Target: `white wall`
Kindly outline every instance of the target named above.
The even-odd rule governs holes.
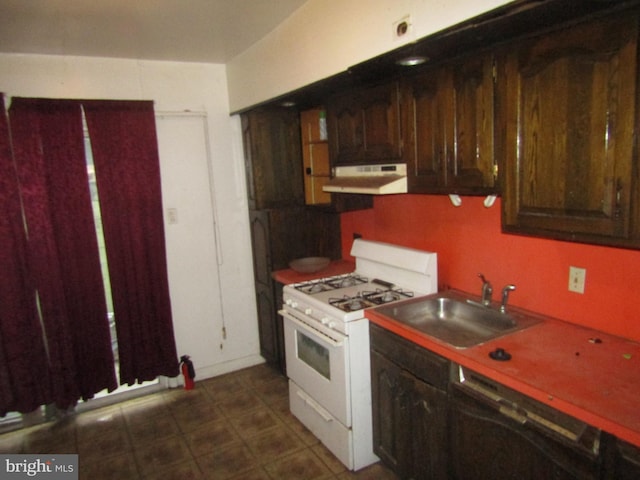
[[[229,117],[226,71],[223,65],[28,55],[0,55],[0,90],[9,96],[61,98],[132,99],[154,100],[158,126],[170,289],[178,353],[192,356],[198,380],[260,362],[255,300],[240,128],[238,119]],[[166,208],[175,208],[178,213],[178,223],[168,225]],[[222,338],[223,320],[226,325],[227,339]]]
[[[276,97],[344,71],[349,67],[423,37],[510,2],[511,0],[309,0],[267,36],[227,64],[231,111],[236,111]],[[393,24],[407,15],[411,16],[412,30],[400,40],[393,37]]]
[[[0,90],[10,96],[65,98],[128,99],[154,100],[159,123],[164,206],[178,210],[178,224],[166,224],[170,289],[178,352],[191,355],[200,379],[260,362],[240,125],[238,117],[229,117],[229,113],[262,102],[343,71],[351,66],[511,1],[507,0],[333,0],[308,0],[304,5],[266,37],[226,65],[29,55],[0,55]],[[393,38],[392,23],[411,14],[412,29],[401,42]],[[222,338],[223,321],[226,325],[227,339]]]

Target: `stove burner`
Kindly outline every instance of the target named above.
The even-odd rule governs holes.
[[[318,293],[326,290],[325,285],[321,283],[318,283],[311,285],[308,290],[308,293]]]
[[[369,301],[365,298],[359,294],[356,296],[344,296],[343,298],[339,298],[329,299],[329,304],[342,310],[348,312],[357,311],[375,305]]]
[[[356,274],[348,274],[343,276],[334,277],[324,280],[327,284],[334,288],[344,288],[368,282],[366,278]]]
[[[296,289],[302,292],[310,295],[315,294],[334,289],[335,288],[325,282],[327,280],[322,279],[318,280],[312,280],[293,285]]]
[[[357,299],[353,299],[345,306],[351,311],[363,309],[365,305],[364,302],[360,299],[355,298]]]
[[[383,293],[380,297],[381,301],[387,303],[391,301],[399,299],[399,295],[398,295],[393,292],[388,291]]]
[[[355,285],[355,279],[349,277],[349,278],[342,279],[342,280],[338,282],[338,285],[342,288],[351,286]]]
[[[307,281],[292,285],[295,289],[306,295],[317,295],[320,300],[347,313],[354,312],[368,308],[404,299],[413,296],[413,292],[396,288],[393,283],[375,279],[370,282],[368,278],[355,273],[340,275]],[[361,283],[363,288],[375,288],[375,291],[357,291]],[[327,298],[321,294],[327,292],[335,297]]]
[[[376,305],[379,305],[399,300],[403,298],[408,298],[413,297],[413,292],[409,291],[405,291],[401,289],[391,289],[387,290],[377,290],[374,292],[364,292],[363,295],[366,299]]]

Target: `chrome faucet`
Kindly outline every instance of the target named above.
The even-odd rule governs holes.
[[[502,301],[500,309],[501,313],[506,313],[506,309],[510,290],[511,291],[516,290],[516,286],[512,284],[507,284],[502,290]]]
[[[482,304],[486,306],[490,306],[491,302],[492,292],[493,294],[493,288],[490,282],[486,279],[482,273],[479,273],[478,276],[483,282],[482,289]]]

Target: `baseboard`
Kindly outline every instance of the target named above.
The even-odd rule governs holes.
[[[264,358],[257,354],[241,358],[205,367],[199,368],[196,367],[196,375],[195,379],[196,383],[200,380],[216,377],[221,375],[239,370],[261,364],[265,362]]]

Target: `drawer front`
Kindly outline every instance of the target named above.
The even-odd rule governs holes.
[[[289,392],[290,410],[295,417],[303,424],[350,470],[354,469],[353,450],[353,439],[352,430],[346,427],[326,410],[316,402],[297,385],[293,381],[289,380]]]
[[[370,323],[371,348],[382,354],[401,367],[407,370],[420,379],[438,388],[446,390],[450,377],[450,361],[374,324]]]

